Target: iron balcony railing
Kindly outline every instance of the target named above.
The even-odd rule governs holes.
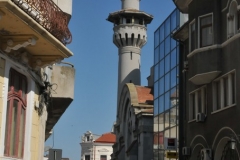
[[[71,43],[72,40],[72,36],[70,31],[68,27],[68,23],[67,16],[52,0],[11,0],[34,19],[54,36],[65,45]]]

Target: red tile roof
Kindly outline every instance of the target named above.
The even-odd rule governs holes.
[[[136,86],[136,88],[138,96],[138,102],[141,103],[150,103],[148,102],[153,101],[153,98],[152,89],[147,87],[140,86]]]
[[[102,143],[115,143],[116,141],[116,135],[112,133],[106,133],[104,134],[97,139],[96,138],[95,142]]]

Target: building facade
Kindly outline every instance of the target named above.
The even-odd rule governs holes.
[[[173,35],[175,38],[182,42],[183,46],[180,56],[182,73],[180,77],[181,81],[180,85],[182,89],[180,95],[180,105],[182,117],[181,122],[183,127],[181,132],[180,143],[182,151],[183,159],[187,159],[194,160],[200,158],[206,160],[234,160],[240,158],[239,153],[240,153],[239,138],[240,129],[238,125],[239,115],[239,101],[238,97],[240,88],[239,79],[239,72],[240,68],[239,61],[239,39],[240,15],[239,11],[240,5],[240,0],[178,0],[174,2],[182,12],[188,13],[189,17],[189,21]]]
[[[82,142],[80,143],[81,147],[81,160],[110,160],[111,158],[111,154],[113,153],[113,149],[112,147],[115,142],[116,142],[116,138],[115,134],[111,133],[106,133],[102,135],[96,135],[89,131],[87,131],[82,137]]]
[[[178,141],[178,114],[179,116],[178,107],[178,94],[179,94],[178,90],[179,60],[179,42],[172,38],[172,34],[182,25],[187,18],[186,15],[180,13],[178,9],[175,9],[165,20],[158,28],[154,33],[154,129],[154,141],[153,145],[154,149],[154,160],[164,160],[168,151],[177,153],[178,150],[176,142]],[[174,140],[175,145],[169,148],[169,147],[165,145],[169,138],[170,139]]]
[[[73,55],[71,51],[67,49],[65,45],[71,42],[71,34],[68,28],[68,23],[71,13],[65,13],[52,1],[25,0],[21,1],[17,0],[0,0],[0,160],[18,160],[22,159],[27,160],[42,160],[44,151],[44,143],[50,134],[49,132],[57,122],[73,99],[74,74],[75,70],[72,67],[60,65],[53,65],[58,62]],[[72,84],[66,93],[66,86],[67,82],[64,77],[68,77]],[[55,95],[51,95],[54,91],[58,91]],[[59,104],[60,100],[63,103]]]

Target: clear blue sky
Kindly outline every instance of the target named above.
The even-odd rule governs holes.
[[[113,25],[106,20],[110,12],[114,12],[121,9],[121,0],[73,0],[73,12],[69,27],[73,36],[73,42],[67,46],[74,54],[74,56],[63,61],[73,63],[76,70],[75,85],[75,91],[74,100],[62,116],[54,128],[54,139],[52,135],[46,142],[45,146],[50,146],[56,149],[63,149],[63,157],[70,158],[70,160],[80,160],[81,149],[80,146],[81,137],[85,132],[89,130],[96,134],[102,134],[111,131],[112,126],[116,118],[117,81],[118,61],[118,50],[112,42],[113,29]],[[172,0],[140,0],[140,9],[154,16],[152,23],[148,25],[147,37],[148,43],[142,48],[141,65],[141,77],[142,85],[147,85],[146,77],[150,75],[150,68],[153,64],[154,32],[157,28],[173,10],[175,7]]]

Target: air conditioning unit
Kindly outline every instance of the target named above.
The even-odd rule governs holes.
[[[197,113],[196,120],[196,122],[204,122],[206,117],[205,113]]]
[[[183,147],[182,150],[182,155],[185,156],[190,156],[191,152],[190,147]]]
[[[201,160],[212,160],[212,150],[210,149],[205,149],[207,148],[201,150]]]

